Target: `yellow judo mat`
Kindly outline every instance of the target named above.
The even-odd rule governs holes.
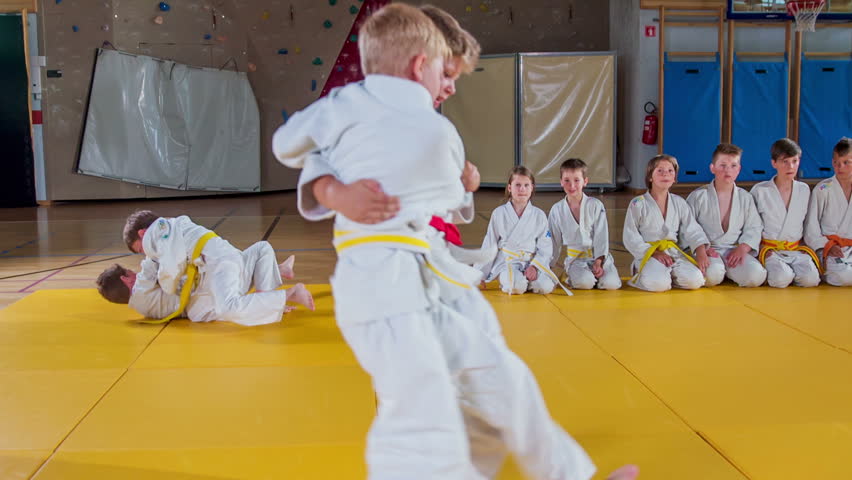
[[[364,440],[376,407],[369,379],[360,369],[335,326],[329,286],[313,285],[317,312],[295,310],[279,324],[248,328],[223,323],[195,324],[181,319],[166,326],[136,324],[137,315],[125,306],[106,304],[94,290],[40,290],[0,311],[0,479],[146,479],[213,480],[236,479],[365,479]],[[852,450],[852,324],[847,313],[850,290],[828,287],[786,290],[719,288],[651,294],[628,288],[614,292],[509,296],[492,289],[485,292],[499,314],[507,341],[535,372],[554,418],[586,448],[603,474],[625,463],[638,463],[645,479],[793,479],[850,478],[846,457]],[[510,461],[499,477],[503,480],[524,478]]]

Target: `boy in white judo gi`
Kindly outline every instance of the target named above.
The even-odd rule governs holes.
[[[771,180],[760,182],[753,186],[750,193],[754,197],[756,206],[763,223],[761,246],[758,258],[767,270],[768,283],[771,287],[783,288],[793,283],[798,286],[805,287],[817,286],[820,281],[819,261],[815,252],[803,243],[804,220],[808,209],[810,190],[807,184],[796,180],[800,161],[801,149],[794,141],[785,138],[774,142],[770,150],[772,167],[778,172]]]
[[[583,191],[588,182],[586,163],[579,159],[572,158],[564,161],[560,166],[560,182],[566,197],[551,207],[548,217],[553,245],[552,266],[562,265],[568,278],[567,282],[571,288],[582,289],[596,288],[607,290],[619,289],[622,283],[609,250],[609,241],[608,226],[605,208],[601,201],[587,196]]]
[[[396,4],[380,10],[363,25],[358,41],[367,78],[363,84],[348,85],[291,118],[273,137],[273,149],[281,163],[308,168],[320,149],[344,186],[373,177],[390,195],[400,197],[400,213],[389,220],[371,225],[336,215],[338,262],[333,279],[338,325],[364,368],[372,375],[380,410],[368,437],[367,456],[371,478],[484,478],[491,475],[472,465],[462,412],[475,412],[466,418],[481,423],[499,445],[487,454],[501,462],[506,444],[538,478],[588,478],[595,469],[580,448],[552,422],[534,425],[540,435],[531,436],[512,428],[542,417],[542,407],[535,404],[537,388],[530,390],[528,370],[518,383],[508,381],[519,364],[475,323],[459,316],[463,295],[453,296],[448,291],[471,291],[480,276],[475,270],[454,263],[427,228],[432,213],[440,215],[469,203],[460,180],[464,166],[462,142],[450,124],[432,109],[440,94],[446,46],[430,44],[441,36],[429,19],[412,7]],[[528,409],[510,408],[524,396]],[[556,450],[540,448],[540,444],[557,446]]]
[[[852,201],[852,139],[844,137],[834,146],[832,162],[835,175],[818,183],[812,192],[808,213],[806,217],[804,237],[806,244],[815,250],[820,256],[824,270],[824,279],[828,284],[836,286],[852,286]]]
[[[683,198],[669,192],[670,188],[677,181],[678,161],[672,156],[663,154],[653,157],[648,163],[646,170],[646,181],[649,191],[643,195],[634,198],[630,203],[626,215],[623,233],[623,241],[626,248],[634,257],[631,269],[634,274],[628,284],[640,289],[653,292],[668,291],[674,286],[685,289],[698,289],[705,284],[704,274],[710,263],[707,250],[709,241],[701,227],[696,221],[689,206]],[[693,253],[694,257],[678,245],[679,235],[685,247]]]
[[[278,266],[272,247],[266,242],[258,242],[242,252],[205,228],[192,223],[188,217],[162,218],[149,211],[138,211],[129,217],[125,226],[124,239],[131,251],[146,254],[139,274],[118,265],[109,268],[99,276],[97,283],[102,296],[115,303],[126,303],[147,318],[164,320],[184,316],[194,322],[227,321],[248,326],[261,325],[280,321],[282,314],[288,311],[287,300],[314,310],[313,297],[301,283],[287,290],[277,290],[282,284],[282,277],[293,278],[292,257]],[[248,293],[252,287],[256,289],[256,293]]]
[[[745,190],[736,186],[735,181],[740,172],[742,149],[732,144],[719,144],[713,153],[710,168],[715,177],[711,183],[698,188],[689,194],[687,201],[699,223],[710,240],[711,246],[709,250],[710,263],[706,271],[706,286],[714,286],[720,284],[726,276],[742,287],[758,287],[765,282],[767,273],[757,258],[763,226],[752,196]]]

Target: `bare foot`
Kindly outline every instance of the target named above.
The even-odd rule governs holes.
[[[639,467],[635,465],[625,465],[616,470],[610,474],[607,478],[607,480],[633,480],[638,478],[639,472]]]
[[[312,311],[315,310],[314,300],[311,294],[301,282],[286,290],[287,292],[287,301],[302,305]]]
[[[290,312],[296,309],[295,308],[294,306],[285,305],[284,312],[285,314]]]
[[[283,262],[279,265],[279,269],[282,279],[294,279],[294,272],[293,267],[295,259],[295,255],[291,255]]]

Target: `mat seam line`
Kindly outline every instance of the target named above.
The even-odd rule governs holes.
[[[751,477],[730,458],[718,449],[702,435],[702,433],[691,424],[656,392],[652,389],[634,372],[614,355],[606,349],[592,337],[554,302],[546,296],[545,297],[559,312],[564,317],[576,328],[591,342],[599,349],[609,356],[626,371],[662,404],[696,435],[703,442],[716,452],[730,465],[747,479],[751,480]]]
[[[104,399],[126,375],[133,366],[165,329],[167,328],[168,324],[162,326],[155,336],[148,342],[133,361],[126,367],[122,373],[104,392],[90,408],[85,413],[80,419],[59,442],[48,457],[44,460],[29,478],[31,480],[40,474],[40,473],[55,455],[64,443],[76,430]]]
[[[757,313],[762,316],[766,317],[788,328],[814,340],[822,344],[852,355],[852,351],[848,350],[845,348],[828,342],[819,337],[775,317],[761,310],[757,307],[754,307],[748,304],[741,302],[743,306]]]

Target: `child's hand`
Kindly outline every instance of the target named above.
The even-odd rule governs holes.
[[[752,250],[750,246],[746,244],[739,244],[735,249],[730,252],[725,260],[728,268],[734,268],[742,264],[744,260],[744,256]]]
[[[673,265],[674,261],[671,256],[661,251],[657,251],[652,254],[653,259],[654,258],[664,265],[664,266],[669,267]]]
[[[485,290],[486,288],[486,283],[484,280],[480,282],[479,287],[480,290]]]
[[[709,257],[716,258],[720,258],[719,254],[715,249],[711,247],[706,247],[706,252]]]
[[[466,161],[462,174],[461,180],[466,192],[474,192],[478,190],[480,183],[480,174],[476,166],[469,161]]]
[[[843,257],[843,253],[841,247],[837,245],[835,245],[828,251],[827,256],[836,257]]]
[[[535,281],[538,277],[538,271],[535,267],[531,265],[525,269],[524,274],[528,281]]]
[[[591,270],[595,278],[599,278],[603,275],[604,271],[602,266],[604,259],[603,257],[599,257],[592,263]]]
[[[379,183],[370,179],[363,179],[348,185],[339,183],[329,196],[332,201],[333,209],[353,221],[366,224],[376,224],[391,218],[399,212],[400,206],[399,198],[387,195],[382,189]]]
[[[706,270],[710,263],[705,246],[702,245],[696,249],[696,259],[697,265],[703,275],[706,273]]]

